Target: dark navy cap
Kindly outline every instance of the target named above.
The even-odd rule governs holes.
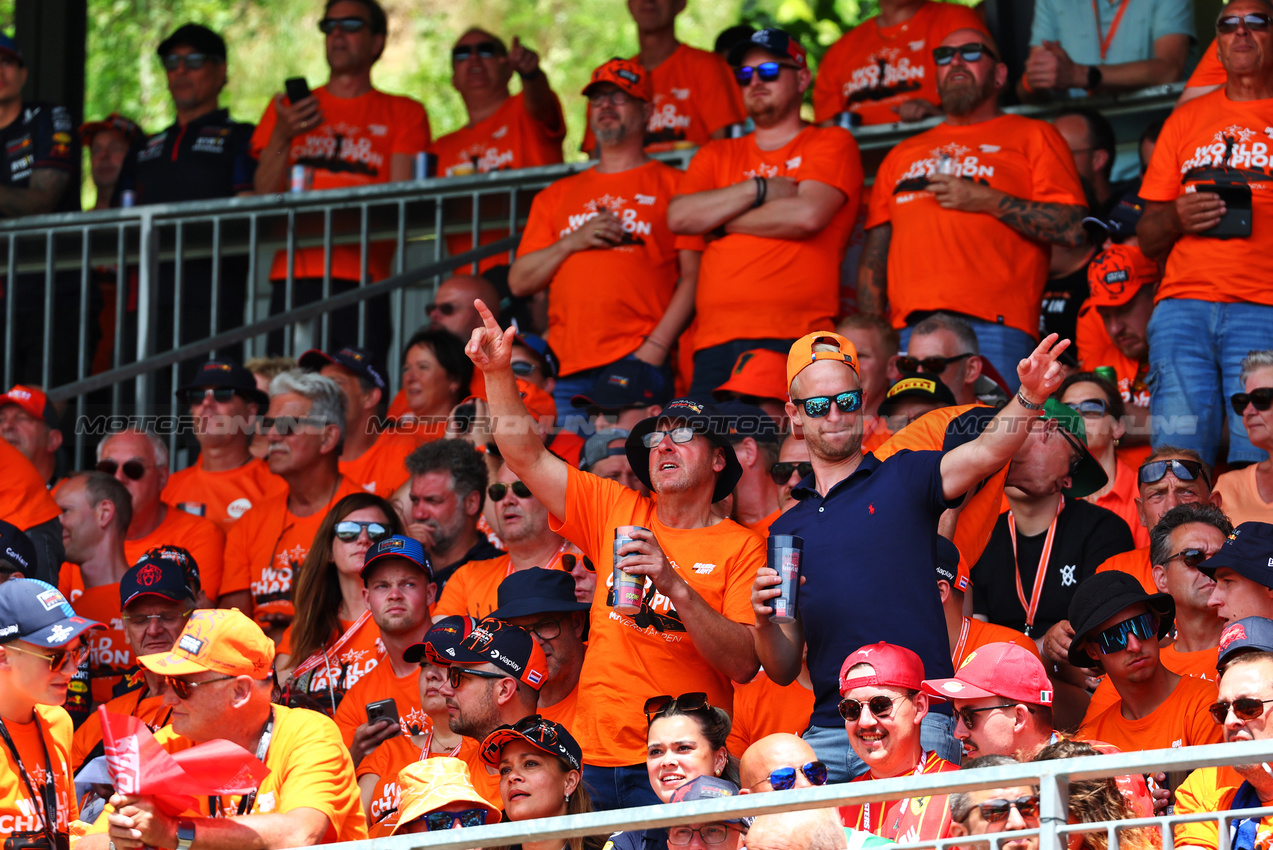
[[[403,651],[404,659],[410,663],[420,663],[427,662],[443,666],[451,664],[449,660],[443,660],[443,653],[449,649],[453,649],[476,628],[479,621],[471,616],[451,615],[434,621],[420,643],[412,644]]]
[[[654,366],[639,360],[620,360],[604,368],[588,392],[574,396],[571,400],[572,407],[595,407],[605,410],[616,410],[627,407],[662,405],[672,396],[663,374]]]
[[[169,54],[176,46],[188,46],[201,53],[217,57],[224,61],[227,57],[227,48],[224,40],[219,34],[204,26],[193,23],[187,23],[176,30],[159,44],[157,53],[161,58]]]
[[[193,601],[195,594],[187,578],[186,568],[179,560],[167,556],[165,550],[148,551],[120,580],[120,598],[121,609],[126,608],[133,601],[144,596],[156,596],[175,601]]]
[[[202,364],[191,382],[178,388],[176,392],[179,398],[188,390],[213,387],[230,387],[247,400],[256,403],[263,409],[269,406],[269,396],[258,388],[253,373],[232,359],[214,359]]]
[[[430,559],[421,544],[415,539],[400,535],[396,535],[378,541],[367,551],[360,575],[366,582],[368,573],[375,563],[390,558],[400,558],[412,562],[425,572],[431,582],[435,578]]]
[[[7,561],[12,565],[12,569],[21,572],[25,575],[30,575],[34,573],[37,567],[37,554],[34,545],[24,532],[10,523],[0,520],[0,561]]]
[[[494,618],[505,620],[531,615],[589,610],[592,604],[578,601],[575,592],[575,582],[571,574],[562,570],[533,567],[515,571],[500,583],[497,590],[498,608],[489,615]]]
[[[780,29],[774,28],[766,28],[753,33],[749,39],[736,44],[730,49],[727,59],[729,65],[736,66],[741,64],[748,51],[754,48],[761,48],[777,57],[790,59],[801,68],[807,67],[807,52],[795,37]]]
[[[1217,553],[1198,565],[1198,570],[1213,579],[1217,569],[1227,567],[1242,576],[1267,588],[1273,589],[1273,524],[1251,521],[1237,526]]]
[[[357,375],[370,381],[384,393],[387,392],[387,383],[384,377],[384,371],[375,361],[374,355],[367,349],[346,346],[331,354],[317,349],[311,349],[302,354],[298,360],[298,366],[307,371],[317,372],[329,364],[335,364],[343,367]]]
[[[37,579],[23,578],[9,580],[0,585],[0,643],[7,643],[18,639],[45,646],[63,646],[88,629],[105,629],[103,624],[77,615],[58,589]]]
[[[1228,624],[1222,631],[1218,644],[1218,667],[1222,665],[1242,651],[1256,651],[1273,652],[1273,620],[1260,617],[1246,617]]]
[[[718,476],[713,495],[713,503],[722,500],[732,492],[742,474],[742,469],[727,433],[727,427],[724,418],[713,403],[687,398],[677,398],[668,403],[659,415],[640,420],[632,429],[625,446],[632,471],[647,488],[652,489],[649,471],[649,457],[651,449],[644,446],[643,438],[655,430],[659,422],[681,420],[709,439],[714,444],[724,449],[727,465]]]

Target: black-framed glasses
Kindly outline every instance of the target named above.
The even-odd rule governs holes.
[[[147,466],[143,461],[136,459],[131,459],[123,462],[122,467],[125,476],[131,480],[138,481],[142,479],[146,472]],[[112,459],[102,459],[96,465],[96,470],[114,477],[122,465],[117,461]]]
[[[800,462],[775,462],[770,469],[770,474],[773,481],[779,485],[786,484],[790,479],[793,472],[797,472],[802,480],[812,474],[812,463],[805,461]]]
[[[866,707],[876,719],[886,719],[893,713],[896,701],[913,698],[914,692],[908,694],[896,697],[890,697],[882,694],[874,696],[865,701],[847,698],[841,699],[838,705],[839,712],[846,721],[857,722],[861,717],[863,708]]]
[[[617,107],[622,107],[632,102],[636,99],[627,92],[621,89],[615,88],[598,92],[594,92],[588,96],[589,104],[593,107],[598,107],[607,104]]]
[[[368,20],[357,17],[344,17],[340,18],[323,18],[318,23],[318,28],[326,35],[330,35],[338,29],[347,34],[357,33],[370,24]]]
[[[321,428],[326,426],[326,421],[320,418],[305,416],[281,416],[277,417],[264,417],[258,420],[258,433],[265,434],[275,431],[281,436],[288,436],[302,433],[301,428],[307,426]]]
[[[773,82],[779,78],[782,68],[788,68],[794,70],[799,70],[798,66],[791,64],[770,61],[760,63],[754,66],[741,66],[735,69],[735,78],[740,87],[748,87],[756,76],[763,82]]]
[[[717,845],[725,842],[731,829],[738,829],[728,824],[718,823],[711,823],[698,828],[693,828],[689,826],[681,826],[669,827],[667,831],[667,844],[677,846],[689,845],[693,839],[693,835],[697,833],[705,845]]]
[[[335,524],[334,533],[337,538],[344,542],[356,541],[365,530],[369,539],[374,543],[390,536],[390,530],[385,524],[374,521],[356,521],[346,519]]]
[[[1086,419],[1099,419],[1106,415],[1108,411],[1107,404],[1104,399],[1086,399],[1067,405]]]
[[[653,696],[647,699],[643,707],[648,722],[652,722],[655,716],[673,708],[688,712],[699,711],[711,708],[706,692],[689,692],[679,696],[663,695]]]
[[[183,64],[187,70],[196,71],[202,69],[205,64],[216,61],[218,57],[200,53],[190,53],[186,54],[168,54],[161,59],[164,69],[169,72],[177,70]]]
[[[1032,818],[1037,816],[1039,812],[1039,795],[1029,795],[1009,800],[1001,798],[992,799],[979,804],[978,808],[983,819],[988,823],[996,823],[1006,820],[1009,816],[1011,810],[1015,808],[1023,818]]]
[[[543,640],[552,640],[560,636],[561,632],[561,619],[545,620],[527,626],[522,626],[522,628]]]
[[[1169,469],[1176,478],[1182,481],[1192,481],[1200,479],[1206,482],[1208,478],[1203,464],[1197,461],[1182,459],[1169,459],[1146,462],[1140,466],[1138,472],[1138,481],[1147,484],[1156,483],[1164,477]]]
[[[752,785],[749,789],[753,789],[767,782],[773,790],[788,790],[794,787],[798,771],[804,775],[811,785],[818,786],[824,785],[828,778],[828,769],[823,762],[814,760],[798,767],[790,766],[777,768],[770,772],[767,777]]]
[[[1017,703],[1006,703],[995,705],[977,708],[966,707],[955,711],[955,715],[970,732],[973,729],[976,722],[976,714],[993,710],[1014,707]]]
[[[943,372],[953,363],[975,356],[970,352],[948,357],[941,357],[935,356],[920,358],[909,356],[899,356],[896,362],[897,369],[902,372],[924,372],[932,374],[939,374]]]
[[[181,401],[192,406],[203,403],[210,399],[219,403],[228,403],[235,397],[236,391],[233,387],[200,387],[196,388],[186,388],[181,394]]]
[[[457,811],[433,811],[421,817],[428,831],[439,831],[455,828],[457,825],[462,828],[481,826],[486,824],[489,810],[484,808],[474,808]]]
[[[458,311],[459,307],[452,303],[441,303],[431,302],[426,305],[425,310],[426,316],[436,312],[440,313],[443,317],[448,317],[454,314]]]
[[[1144,642],[1157,638],[1158,620],[1157,616],[1151,612],[1145,612],[1117,623],[1092,637],[1102,655],[1112,654],[1126,649],[1130,635],[1135,635],[1139,641]]]
[[[64,669],[70,661],[72,667],[78,667],[88,654],[89,650],[87,646],[82,644],[73,649],[62,649],[56,650],[51,654],[46,654],[25,649],[13,643],[5,644],[6,649],[43,659],[49,664],[50,671],[56,671]]]
[[[502,483],[497,483],[489,485],[487,489],[487,494],[491,501],[497,503],[504,500],[510,490],[515,495],[520,498],[525,499],[529,498],[533,495],[530,490],[524,482],[517,480],[510,484]]]
[[[1248,404],[1253,405],[1257,411],[1267,411],[1273,403],[1273,387],[1261,387],[1252,390],[1248,393],[1244,392],[1237,393],[1231,396],[1231,405],[1236,415],[1242,416]]]
[[[842,392],[834,396],[819,396],[802,399],[792,399],[792,404],[803,408],[804,413],[811,418],[823,418],[829,414],[833,401],[842,413],[850,413],[858,410],[862,407],[863,393],[860,388]]]
[[[189,699],[193,692],[193,689],[205,685],[239,678],[236,676],[225,676],[198,682],[190,682],[184,679],[176,677],[169,676],[165,678],[168,684],[179,699],[184,700]]]
[[[1241,24],[1249,31],[1263,32],[1268,30],[1273,19],[1270,15],[1263,13],[1248,13],[1243,15],[1225,15],[1218,18],[1216,24],[1216,30],[1218,34],[1231,34],[1237,31]]]
[[[1206,551],[1195,548],[1186,548],[1167,557],[1164,561],[1164,565],[1178,558],[1188,567],[1196,569],[1202,563],[1210,557]]]
[[[498,44],[492,41],[483,41],[478,43],[456,46],[451,51],[452,61],[456,63],[470,59],[475,55],[479,58],[488,59],[504,55]]]
[[[642,442],[645,447],[653,449],[659,445],[665,437],[669,437],[673,443],[680,444],[688,443],[696,433],[694,428],[690,426],[681,426],[667,430],[656,430],[642,436]]]
[[[448,668],[448,683],[452,689],[458,688],[462,680],[463,676],[467,675],[485,679],[496,680],[506,678],[512,678],[505,674],[481,670],[462,668],[453,665]]]
[[[953,60],[956,54],[960,55],[964,62],[970,64],[979,61],[983,54],[988,55],[993,61],[998,59],[989,46],[979,42],[974,42],[956,46],[940,46],[933,49],[932,53],[936,66],[948,66]]]
[[[1264,705],[1273,702],[1273,699],[1263,700],[1252,697],[1242,697],[1231,701],[1218,701],[1209,707],[1208,711],[1215,722],[1222,725],[1226,722],[1230,708],[1238,719],[1247,721],[1256,719],[1264,713]]]
[[[137,615],[131,614],[121,614],[121,618],[125,625],[137,626],[148,628],[151,623],[157,623],[166,628],[171,628],[182,625],[194,611],[192,609],[183,612],[160,614]]]

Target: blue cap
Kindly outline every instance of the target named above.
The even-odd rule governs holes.
[[[144,596],[156,596],[174,601],[193,601],[195,594],[187,578],[186,567],[178,557],[174,557],[168,550],[156,548],[147,552],[122,577],[119,584],[121,611],[133,601]]]
[[[595,407],[605,410],[616,410],[627,407],[659,405],[666,404],[671,397],[671,390],[664,375],[658,368],[639,360],[632,359],[619,361],[601,369],[598,378],[586,393],[573,396],[570,403],[576,408]]]
[[[1238,574],[1267,588],[1273,589],[1273,524],[1252,521],[1242,523],[1229,535],[1225,543],[1217,553],[1198,565],[1198,571],[1214,579],[1217,569],[1227,567]]]
[[[0,52],[8,53],[14,56],[19,60],[19,64],[24,66],[25,64],[23,56],[15,40],[10,36],[0,31]]]
[[[365,583],[369,571],[375,562],[390,558],[398,558],[407,560],[413,563],[426,573],[431,582],[435,578],[431,562],[422,545],[413,538],[400,535],[396,535],[378,541],[367,551],[360,575]]]
[[[383,392],[387,392],[387,383],[384,376],[384,370],[378,365],[374,354],[368,349],[346,346],[330,354],[318,349],[311,349],[302,354],[297,362],[300,368],[307,371],[318,372],[326,365],[331,364],[339,365],[362,378],[370,381]]]
[[[578,601],[575,592],[575,582],[571,574],[562,570],[532,567],[513,572],[500,583],[497,589],[498,608],[490,613],[490,617],[506,620],[525,616],[591,610],[591,603]]]
[[[0,585],[0,643],[7,643],[18,639],[45,646],[64,646],[88,629],[104,629],[103,624],[78,616],[58,589],[37,579],[22,578],[9,580]]]
[[[695,778],[679,785],[675,788],[670,802],[676,803],[703,800],[714,800],[727,797],[738,796],[740,792],[739,786],[728,780],[714,776],[704,775]],[[721,819],[726,823],[742,823],[750,825],[751,819],[745,817],[732,819]]]
[[[1246,617],[1228,624],[1223,630],[1218,643],[1218,662],[1217,667],[1222,666],[1243,650],[1273,652],[1273,620],[1260,617]]]

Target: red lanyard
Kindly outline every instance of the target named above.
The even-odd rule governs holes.
[[[1102,35],[1100,31],[1101,26],[1098,0],[1092,0],[1092,4],[1100,48],[1100,55],[1103,64],[1106,57],[1109,47],[1113,40],[1126,10],[1133,0],[1121,0],[1118,9],[1107,33]]]
[[[1021,579],[1015,521],[1012,511],[1008,512],[1008,524],[1014,559],[1014,578],[1019,599],[1026,615],[1026,626],[1024,633],[1031,637],[1031,630],[1039,604],[1060,514],[1064,507],[1064,496],[1059,499],[1056,513],[1049,527],[1038,565],[1030,599],[1027,604]]]
[[[338,656],[341,649],[351,640],[361,627],[371,619],[371,610],[366,610],[359,617],[331,646],[313,654],[294,670],[292,675],[294,679],[323,664],[330,666],[329,657]]]

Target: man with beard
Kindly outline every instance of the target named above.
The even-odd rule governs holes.
[[[989,34],[973,29],[960,29],[948,35],[934,51],[939,95],[947,118],[942,123],[895,146],[880,166],[866,224],[868,234],[859,267],[858,302],[861,311],[887,315],[895,327],[908,329],[936,311],[958,312],[971,321],[982,352],[1015,391],[1015,364],[1034,349],[1051,245],[1076,246],[1083,240],[1084,196],[1070,150],[1059,133],[1045,122],[1002,113],[995,99],[1007,80],[1007,68],[999,59]],[[906,349],[910,332],[902,330],[902,347]]]
[[[406,465],[411,476],[409,493],[412,536],[423,544],[430,558],[440,592],[457,569],[471,561],[495,558],[502,552],[476,527],[482,512],[489,477],[485,461],[469,441],[458,439],[442,439],[424,444],[407,456]]]
[[[676,234],[715,236],[705,249],[697,294],[692,397],[704,397],[726,382],[740,353],[759,348],[784,352],[796,336],[831,324],[839,311],[840,267],[858,209],[863,176],[858,148],[849,132],[837,127],[820,128],[807,125],[800,113],[803,96],[813,82],[804,47],[789,33],[767,28],[733,47],[728,54],[756,132],[742,138],[716,140],[704,146],[691,162],[681,192],[668,207],[668,224]]]
[[[643,130],[652,112],[653,90],[649,71],[634,61],[613,59],[596,69],[582,93],[589,101],[589,123],[598,142],[599,162],[592,168],[553,183],[535,197],[508,282],[513,295],[523,297],[548,289],[549,301],[547,338],[560,363],[553,394],[559,410],[569,410],[572,397],[589,392],[608,366],[631,356],[659,368],[666,382],[664,398],[671,395],[670,371],[664,368],[670,350],[692,318],[701,242],[676,240],[667,225],[667,209],[684,176],[678,170],[649,158],[643,149]]]

